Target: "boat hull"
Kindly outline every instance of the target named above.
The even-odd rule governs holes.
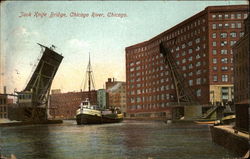
[[[103,116],[102,118],[102,122],[105,123],[118,123],[124,120],[122,119],[124,118],[120,118],[116,116],[117,117]]]
[[[123,121],[123,117],[118,117],[120,116],[115,114],[111,115],[105,115],[101,116],[86,114],[78,114],[76,117],[76,121],[78,125],[85,124],[96,124],[113,123],[118,123],[122,121]]]
[[[84,114],[80,114],[76,116],[76,121],[78,125],[85,124],[101,124],[102,122],[102,117],[95,115]]]

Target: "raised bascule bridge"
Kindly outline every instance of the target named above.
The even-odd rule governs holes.
[[[180,69],[176,63],[176,61],[171,52],[169,48],[164,43],[160,43],[159,47],[161,55],[162,54],[163,55],[165,64],[168,65],[171,75],[175,90],[175,97],[176,101],[175,103],[171,103],[172,108],[173,106],[172,113],[172,118],[177,120],[178,116],[184,116],[186,120],[187,118],[188,120],[192,119],[196,119],[200,118],[205,119],[209,119],[216,110],[219,107],[213,107],[208,110],[205,114],[202,114],[202,111],[203,105],[200,104],[199,100],[195,94],[194,90],[190,87],[187,81],[184,77],[181,70]]]
[[[10,108],[9,113],[9,119],[12,120],[25,121],[29,121],[40,122],[48,120],[48,100],[51,87],[53,80],[61,62],[63,58],[63,56],[54,51],[55,47],[53,45],[49,48],[45,46],[38,43],[42,50],[42,55],[29,81],[24,90],[17,92],[17,105]]]

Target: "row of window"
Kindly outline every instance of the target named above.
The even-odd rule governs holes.
[[[218,44],[219,43],[220,46],[227,46],[228,42],[226,41],[220,41],[220,44],[219,42],[213,41],[212,44],[213,47],[216,47]],[[238,41],[234,40],[231,40],[230,42],[230,46],[232,46]]]
[[[129,102],[132,103],[148,102],[156,101],[167,100],[174,99],[173,95],[169,94],[160,94],[156,95],[151,95],[140,97],[141,96],[133,97],[129,98]],[[199,97],[200,97],[202,92],[201,93],[201,89],[196,89],[196,96]]]
[[[231,66],[232,67],[226,66],[221,66],[221,71],[228,71],[230,69],[232,71],[233,71],[233,67]],[[218,70],[217,66],[213,66],[213,71],[217,71]]]
[[[220,55],[221,54],[223,55],[228,54],[228,50],[226,49],[221,49],[220,51]],[[212,52],[213,55],[217,55],[217,50],[213,49]],[[230,50],[230,54],[233,54],[233,52],[231,48]]]
[[[213,19],[242,19],[242,18],[246,19],[248,15],[246,14],[248,13],[241,14],[243,13],[233,13],[229,14],[228,13],[224,14],[213,14],[211,15]]]
[[[221,76],[221,82],[229,82],[229,75],[224,74],[222,75]],[[213,75],[213,82],[218,82],[219,81],[218,76],[219,75]],[[233,81],[233,75],[231,80]]]
[[[217,33],[212,33],[212,38],[216,39],[216,38],[220,37],[221,38],[227,38],[228,36],[228,35],[232,38],[236,38],[237,36],[237,32],[229,32],[231,33],[224,32],[219,33],[221,34]],[[244,36],[244,32],[243,31],[241,32],[240,33],[239,37],[243,37]]]
[[[229,58],[224,57],[226,58],[221,58],[221,63],[226,63],[224,64],[229,63]],[[212,61],[214,64],[217,64],[218,60],[217,58],[213,58]],[[233,63],[233,58],[230,58],[230,62]]]
[[[212,24],[212,29],[216,29],[229,28],[242,28],[242,23],[238,22],[239,23],[224,23],[224,25],[221,23],[216,23]]]

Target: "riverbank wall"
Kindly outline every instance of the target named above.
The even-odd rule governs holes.
[[[17,122],[19,121],[15,122],[10,122],[0,123],[0,127],[4,127],[15,126],[32,125],[39,124],[60,124],[64,122],[61,120],[45,120],[43,121],[23,121]]]
[[[210,126],[211,135],[212,137],[212,141],[217,144],[222,146],[236,154],[237,156],[247,158],[250,156],[246,156],[247,154],[249,155],[250,142],[249,137],[249,133],[247,133],[239,132],[233,129],[233,126],[228,126],[224,125],[222,126]]]

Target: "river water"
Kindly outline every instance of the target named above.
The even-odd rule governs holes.
[[[7,156],[13,154],[19,159],[89,159],[110,159],[108,158],[135,159],[139,158],[146,159],[225,159],[234,158],[234,155],[222,147],[212,143],[208,125],[202,125],[178,123],[166,124],[164,122],[156,121],[123,121],[122,123],[97,125],[77,125],[75,121],[64,121],[64,124],[48,125],[34,125],[28,126],[6,127],[0,128],[1,132],[0,142],[2,155]]]

